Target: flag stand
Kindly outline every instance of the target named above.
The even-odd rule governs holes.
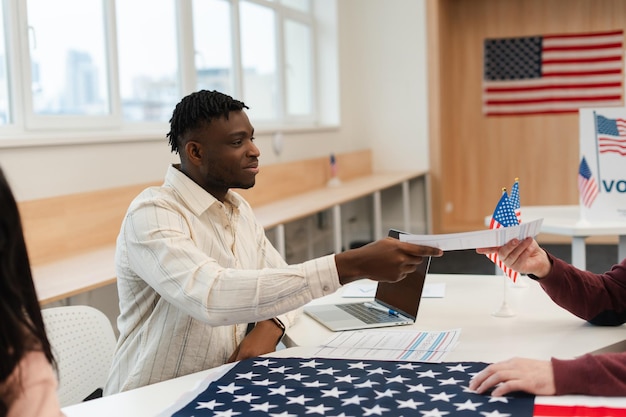
[[[507,290],[507,281],[510,279],[506,275],[500,274],[496,274],[502,276],[503,280],[503,300],[500,308],[492,313],[492,316],[505,318],[509,317],[513,317],[517,314],[513,310],[508,303],[507,296],[508,291]]]

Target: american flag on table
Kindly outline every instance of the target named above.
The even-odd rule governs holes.
[[[485,39],[484,44],[483,106],[483,113],[488,116],[511,115],[522,115],[577,112],[580,107],[604,107],[623,106],[623,30],[604,32],[538,36],[495,39]]]
[[[607,153],[614,153],[622,156],[626,156],[626,120],[621,118],[611,119],[600,115],[596,115],[597,139],[600,154]]]
[[[588,165],[584,156],[583,157],[579,166],[578,179],[578,183],[579,195],[582,202],[585,207],[591,207],[593,203],[599,192],[599,188],[597,183],[593,177],[592,173]]]
[[[509,198],[505,189],[504,189],[501,197],[494,211],[490,224],[490,229],[495,229],[505,227],[515,226],[520,223],[517,216],[515,207]],[[520,273],[509,268],[499,259],[498,254],[495,252],[485,255],[494,263],[515,283]],[[519,202],[519,196],[518,181],[516,180],[514,187],[517,185],[516,197]]]
[[[174,414],[175,417],[234,416],[298,417],[307,415],[333,417],[387,416],[391,417],[408,416],[431,417],[458,416],[502,417],[507,416],[533,416],[534,396],[525,394],[503,397],[493,397],[474,393],[467,389],[471,376],[483,369],[488,364],[477,362],[432,363],[310,358],[252,358],[238,363],[229,371]]]
[[[519,178],[516,178],[511,190],[510,199],[512,207],[513,206],[515,214],[519,224],[521,224],[521,204],[519,190]]]

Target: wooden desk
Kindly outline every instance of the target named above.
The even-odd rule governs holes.
[[[430,330],[462,329],[459,345],[446,357],[446,361],[482,361],[491,362],[515,356],[523,356],[544,359],[554,356],[561,358],[569,358],[623,339],[623,328],[591,326],[555,305],[534,282],[528,282],[527,287],[511,289],[509,293],[509,302],[518,315],[512,318],[499,318],[491,316],[491,312],[499,307],[502,300],[502,277],[490,275],[430,275],[427,282],[442,282],[446,284],[445,298],[423,299],[416,325],[389,328],[388,331],[411,329]],[[67,417],[131,416],[138,417],[158,415],[195,387],[203,380],[215,378],[216,368],[99,399],[63,408]],[[296,325],[289,329],[285,341],[302,346],[277,351],[271,356],[294,357],[310,357],[315,350],[315,346],[332,334],[307,316],[302,316]],[[612,398],[602,397],[563,396],[559,397],[536,397],[536,404],[582,404],[592,406],[605,406],[626,408],[626,397]],[[341,298],[338,293],[313,301],[319,303],[356,300]]]
[[[410,180],[422,177],[426,179],[427,171],[417,170],[418,171],[376,173],[344,182],[337,186],[321,188],[266,204],[254,208],[255,214],[265,229],[276,228],[276,234],[277,249],[284,258],[286,256],[284,224],[330,209],[333,215],[334,245],[335,254],[342,251],[341,204],[371,195],[373,207],[374,240],[378,240],[385,235],[382,229],[382,214],[381,191],[388,188],[400,185],[402,189],[403,225],[404,230],[410,231],[410,205],[409,184]],[[429,224],[428,217],[425,224]]]
[[[116,282],[114,260],[115,246],[112,245],[59,261],[32,267],[33,278],[40,304],[44,305],[112,284]]]
[[[592,222],[582,221],[580,217],[580,209],[578,205],[563,205],[561,206],[525,206],[521,208],[523,222],[543,218],[541,232],[571,237],[572,259],[572,264],[580,269],[586,270],[586,248],[585,239],[594,236],[619,236],[617,263],[626,257],[626,222]],[[489,225],[491,216],[487,216],[484,224]]]
[[[334,223],[334,248],[337,253],[342,250],[341,209],[342,204],[370,195],[373,199],[374,225],[375,239],[383,237],[382,224],[382,214],[381,191],[394,186],[402,186],[402,204],[405,230],[410,230],[410,209],[409,182],[413,179],[424,178],[427,191],[427,171],[418,170],[398,172],[376,173],[345,181],[338,186],[321,188],[253,207],[255,214],[266,231],[275,227],[277,248],[285,258],[285,224],[332,208]],[[113,244],[60,260],[33,267],[33,276],[40,301],[42,305],[96,289],[116,282],[114,259],[115,245]],[[425,224],[429,224],[428,217]]]

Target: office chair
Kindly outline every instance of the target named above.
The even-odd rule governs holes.
[[[42,313],[47,335],[51,345],[53,354],[57,362],[59,382],[59,387],[57,393],[61,407],[70,405],[102,396],[102,390],[107,379],[116,343],[116,338],[110,321],[104,313],[92,307],[78,305],[72,306],[55,307],[42,309]]]

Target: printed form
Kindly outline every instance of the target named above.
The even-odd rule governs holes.
[[[445,331],[390,331],[369,329],[362,331],[345,331],[333,336],[320,346],[313,356],[329,358],[361,359],[397,360],[432,362],[442,362],[447,353],[454,349],[460,337],[461,329],[456,329]]]
[[[536,236],[540,231],[543,219],[537,219],[514,226],[470,232],[446,234],[430,235],[401,234],[399,240],[415,244],[439,248],[445,251],[454,250],[471,249],[493,247],[501,246],[515,238],[522,240],[527,237],[532,236]]]

